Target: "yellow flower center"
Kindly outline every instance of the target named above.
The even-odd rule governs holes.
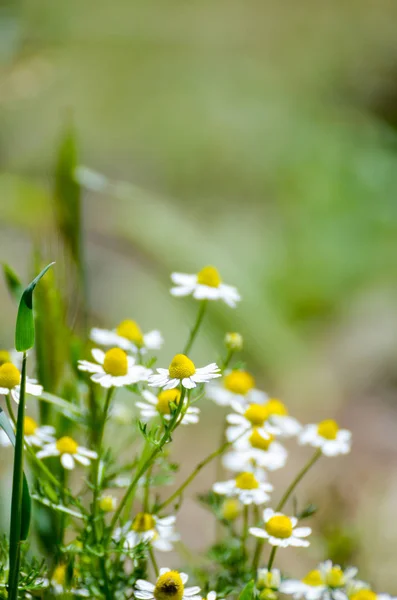
[[[173,379],[181,379],[187,378],[195,374],[196,370],[194,363],[184,354],[176,354],[169,366],[169,376]]]
[[[112,512],[115,508],[115,501],[113,497],[114,496],[108,495],[106,496],[102,496],[99,502],[100,509],[105,512]]]
[[[377,594],[369,589],[362,589],[357,592],[353,594],[350,596],[350,600],[377,600]]]
[[[317,429],[318,435],[328,440],[335,440],[337,436],[339,429],[338,425],[335,420],[330,419],[320,422]]]
[[[336,566],[337,567],[332,567],[326,575],[326,585],[337,588],[338,587],[342,587],[345,583],[344,573],[340,567]]]
[[[221,283],[221,279],[218,271],[215,267],[211,266],[206,266],[198,273],[197,278],[197,283],[211,287],[217,288]]]
[[[266,407],[268,411],[269,416],[275,415],[282,416],[286,416],[288,415],[288,411],[284,403],[277,399],[271,399],[266,403]]]
[[[266,451],[270,448],[269,447],[274,440],[274,435],[269,435],[268,439],[260,435],[257,428],[254,428],[249,438],[249,441],[252,447],[258,449]]]
[[[267,533],[271,536],[278,538],[285,539],[291,537],[293,530],[292,522],[289,517],[282,515],[277,515],[270,518],[265,525],[265,529]]]
[[[4,363],[11,362],[11,358],[10,353],[6,350],[0,350],[0,366],[4,364]]]
[[[30,436],[34,434],[38,427],[38,424],[31,417],[27,416],[24,419],[24,435],[26,436]]]
[[[103,365],[104,371],[108,374],[115,377],[124,376],[128,373],[128,367],[127,354],[121,349],[117,348],[113,348],[106,352]]]
[[[181,396],[180,390],[176,389],[170,390],[165,390],[161,392],[158,396],[157,407],[156,405],[157,410],[160,414],[167,415],[171,414],[170,405],[171,402],[178,404]]]
[[[6,388],[8,389],[12,389],[20,383],[21,377],[20,371],[10,362],[6,362],[0,366],[0,387]]]
[[[222,506],[222,516],[224,520],[232,521],[236,519],[240,515],[241,511],[241,506],[238,500],[233,498],[225,500]]]
[[[158,577],[154,591],[154,598],[157,600],[182,600],[184,593],[184,586],[180,574],[176,571],[170,571]]]
[[[116,331],[118,335],[127,339],[135,344],[140,347],[143,345],[144,341],[142,332],[140,328],[136,322],[132,320],[124,320],[117,326]]]
[[[318,570],[311,570],[302,580],[302,582],[308,585],[313,587],[323,585],[324,583],[322,575],[320,571]]]
[[[255,385],[255,381],[251,374],[246,371],[242,370],[235,370],[225,376],[223,382],[226,389],[236,394],[246,395]]]
[[[141,512],[136,515],[133,521],[131,528],[134,531],[140,533],[155,529],[155,521],[152,515],[148,513]]]
[[[52,581],[59,585],[64,586],[66,579],[66,565],[58,565],[54,570],[52,576]]]
[[[72,438],[68,436],[64,436],[57,440],[56,445],[57,450],[59,451],[61,455],[64,454],[76,454],[78,449],[78,445],[77,442],[72,439]]]
[[[252,425],[257,426],[262,426],[266,420],[268,416],[268,412],[264,405],[255,404],[251,404],[247,409],[244,414],[244,416]]]
[[[256,489],[259,487],[259,483],[253,474],[249,472],[244,472],[236,477],[235,482],[237,488],[245,490]]]

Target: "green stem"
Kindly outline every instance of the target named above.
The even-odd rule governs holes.
[[[26,366],[27,356],[25,351],[23,357],[22,364],[20,388],[20,396],[18,410],[13,474],[12,497],[11,511],[10,534],[9,563],[9,579],[8,581],[9,590],[8,600],[17,600],[18,594],[20,555],[22,512],[23,477],[24,441],[24,425],[25,403],[26,375]]]
[[[276,508],[276,512],[281,511],[284,506],[292,493],[304,476],[322,455],[321,449],[319,447],[314,454],[308,462],[297,475],[285,492],[281,499]]]
[[[140,468],[137,468],[136,474],[122,499],[111,521],[108,532],[108,541],[110,540],[111,536],[125,505],[129,499],[133,497],[138,483],[141,478],[151,466],[159,453],[161,452],[165,444],[168,443],[174,430],[179,423],[179,419],[182,409],[186,392],[185,388],[181,387],[181,397],[174,414],[160,440],[149,456]]]
[[[237,438],[232,441],[229,441],[225,443],[217,450],[212,453],[206,458],[198,464],[194,470],[173,494],[166,500],[157,508],[157,512],[160,512],[174,500],[180,496],[188,485],[191,483],[203,468],[213,460],[213,459],[222,454],[230,447],[234,444],[236,440],[243,436],[246,432],[246,429]]]
[[[10,393],[5,396],[6,404],[8,411],[10,417],[14,425],[15,427],[16,425],[16,421],[15,414],[14,414],[11,402],[11,393]]]
[[[99,512],[99,497],[101,489],[100,473],[101,465],[101,460],[103,452],[103,441],[105,428],[110,405],[114,392],[115,388],[111,387],[107,392],[105,403],[99,428],[97,439],[97,452],[98,456],[95,463],[93,482],[94,486],[93,499],[93,530],[96,541],[99,541],[99,533],[97,525],[97,520]]]
[[[246,546],[247,539],[248,535],[249,513],[249,507],[248,505],[244,505],[243,514],[243,525],[241,541],[243,559],[245,559],[247,555]]]
[[[153,463],[148,469],[146,475],[145,485],[144,490],[143,509],[145,513],[150,513],[150,483],[151,475],[153,467]]]
[[[153,549],[151,545],[149,545],[149,554],[153,567],[156,577],[160,576],[159,575],[159,570],[158,566],[154,553]]]
[[[303,478],[304,476],[322,455],[321,449],[317,449],[314,454],[310,459],[298,473],[289,486],[277,505],[275,512],[278,512],[282,510],[292,493]],[[254,574],[255,574],[259,564],[260,558],[265,540],[258,538],[254,556],[252,569]],[[277,547],[273,547],[269,560],[269,564],[272,565],[273,563]]]
[[[204,316],[208,301],[203,299],[200,304],[197,316],[196,321],[190,332],[188,340],[183,350],[183,354],[187,355],[189,352],[192,346],[197,334]]]
[[[267,567],[268,572],[270,572],[272,568],[273,563],[275,558],[276,552],[278,547],[277,546],[273,546],[272,549],[269,559]]]
[[[229,349],[227,354],[221,366],[221,371],[224,372],[228,366],[232,358],[235,351],[236,350],[230,349]]]

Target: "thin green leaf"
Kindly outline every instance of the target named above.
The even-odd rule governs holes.
[[[22,511],[21,534],[21,540],[26,540],[29,530],[31,515],[31,498],[27,481],[25,474],[24,473],[22,500]],[[16,440],[14,431],[10,422],[5,412],[0,407],[0,426],[10,440],[11,444],[15,447],[15,442]]]
[[[10,294],[15,301],[19,302],[23,292],[23,287],[19,278],[13,269],[7,264],[3,263],[3,274]]]
[[[28,286],[24,291],[21,298],[18,311],[15,336],[15,346],[17,351],[21,352],[25,352],[33,347],[35,335],[34,322],[32,308],[33,310],[33,293],[36,285],[54,263],[53,261],[43,269],[39,274]]]
[[[255,584],[254,580],[251,580],[243,589],[239,596],[238,600],[252,600],[254,597],[254,588]]]
[[[81,417],[83,416],[82,410],[77,406],[53,394],[48,393],[44,391],[40,397],[41,400],[54,405],[61,409],[63,413],[68,417],[71,413]]]

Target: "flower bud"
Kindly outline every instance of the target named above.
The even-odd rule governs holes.
[[[230,350],[237,351],[241,351],[243,347],[243,339],[242,335],[236,332],[230,332],[225,335],[225,343],[226,347]]]
[[[278,596],[276,592],[270,588],[265,588],[260,592],[259,596],[259,600],[277,600]]]
[[[105,512],[111,512],[115,510],[117,503],[117,502],[116,498],[110,495],[105,495],[100,498],[99,505],[100,509]]]
[[[232,521],[239,517],[241,513],[241,506],[240,502],[236,499],[226,499],[222,506],[221,514],[223,519],[230,521]]]

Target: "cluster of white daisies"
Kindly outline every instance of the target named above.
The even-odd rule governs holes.
[[[222,370],[215,362],[199,368],[186,354],[176,354],[167,368],[157,368],[155,373],[143,364],[144,354],[161,348],[163,338],[158,330],[143,333],[136,321],[124,320],[113,330],[93,328],[90,337],[95,344],[104,347],[92,349],[92,361],[80,360],[77,368],[90,374],[91,380],[107,390],[131,386],[141,399],[135,403],[143,422],[159,419],[165,424],[170,420],[175,406],[180,407],[178,424],[188,425],[198,423],[200,408],[191,405],[190,391],[198,386],[205,385],[205,396],[217,404],[231,409],[226,418],[225,438],[228,443],[228,452],[223,455],[223,466],[234,474],[231,479],[214,483],[213,492],[226,497],[224,507],[225,518],[234,518],[250,505],[262,506],[270,501],[273,487],[267,479],[267,473],[281,468],[286,464],[287,452],[283,442],[288,438],[296,438],[299,444],[311,446],[326,457],[349,453],[352,435],[331,419],[305,426],[289,415],[284,403],[257,389],[252,374],[243,369]],[[301,580],[281,580],[278,570],[258,572],[257,587],[292,594],[295,598],[348,600],[376,600],[376,595],[362,582],[354,581],[355,571],[345,571],[327,562]],[[70,470],[78,463],[85,467],[98,458],[97,453],[82,446],[68,435],[56,439],[54,427],[40,426],[28,415],[25,419],[25,442],[38,449],[37,458],[59,456],[63,468]],[[126,551],[145,541],[158,551],[171,551],[179,536],[175,531],[175,516],[160,517],[149,513],[141,512],[114,532],[114,540],[123,544]],[[178,273],[171,274],[174,286],[170,292],[175,296],[191,295],[198,301],[221,300],[233,308],[241,298],[236,289],[223,283],[215,267],[205,267],[198,274],[189,275]],[[265,507],[259,526],[249,528],[249,533],[275,546],[308,546],[311,528],[298,526],[298,518]],[[135,597],[141,600],[201,600],[200,588],[186,588],[187,574],[162,568],[155,584],[142,580],[137,580]],[[18,401],[21,376],[17,357],[0,352],[0,392]],[[242,347],[242,337],[236,333],[228,333],[225,340],[230,356]],[[105,512],[115,511],[116,498],[105,495],[100,498],[100,507]],[[43,389],[36,381],[28,379],[26,389],[28,394],[41,396]],[[209,592],[207,600],[215,600],[216,592]],[[1,435],[0,443],[7,445],[9,439]],[[389,600],[384,594],[378,600]]]

